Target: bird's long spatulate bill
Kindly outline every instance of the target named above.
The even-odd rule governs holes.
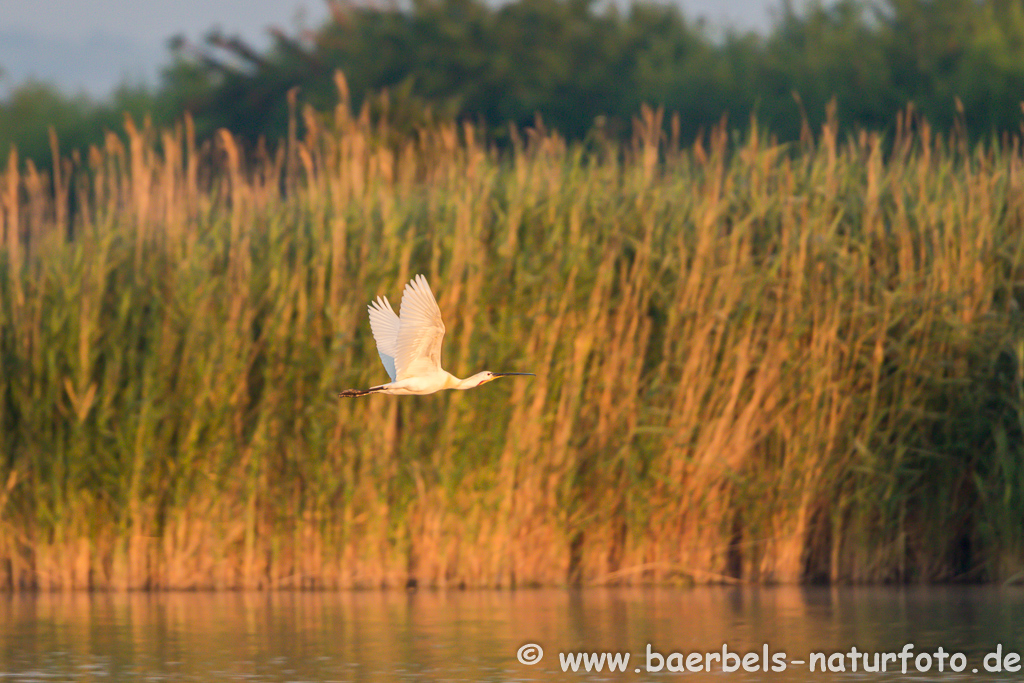
[[[504,373],[493,373],[494,377],[507,376],[535,376],[535,373],[519,372],[506,372]]]

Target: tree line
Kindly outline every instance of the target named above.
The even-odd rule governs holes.
[[[816,129],[833,98],[842,127],[884,130],[893,126],[898,112],[911,104],[937,129],[959,127],[976,139],[1021,128],[1024,89],[1024,8],[1017,0],[848,0],[796,9],[787,1],[777,10],[773,27],[765,35],[730,31],[718,36],[703,23],[689,19],[677,5],[636,2],[626,8],[584,0],[517,0],[496,7],[481,0],[415,0],[403,7],[329,0],[332,18],[317,30],[294,36],[274,29],[272,46],[262,53],[236,38],[213,31],[197,44],[180,37],[169,40],[169,59],[158,88],[122,88],[106,103],[66,97],[46,86],[28,83],[0,104],[0,154],[16,143],[24,156],[46,159],[50,152],[49,125],[54,126],[64,146],[80,146],[101,140],[105,129],[116,129],[124,111],[168,125],[189,110],[202,137],[224,127],[247,140],[278,140],[288,132],[288,91],[320,110],[330,110],[339,98],[333,74],[344,72],[355,107],[370,101],[393,125],[414,127],[427,119],[456,117],[474,120],[500,142],[510,123],[523,128],[537,120],[571,139],[628,134],[633,116],[645,102],[679,114],[681,136],[694,136],[725,118],[733,127],[744,127],[752,116],[781,140],[796,140],[805,122]]]

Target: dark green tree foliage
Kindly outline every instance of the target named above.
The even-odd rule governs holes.
[[[368,94],[389,90],[392,116],[414,120],[407,109],[422,109],[428,101],[434,112],[482,121],[499,137],[509,122],[529,126],[539,113],[547,125],[575,139],[584,136],[599,118],[614,131],[623,132],[643,102],[680,113],[683,135],[693,135],[727,115],[734,125],[744,125],[751,114],[782,139],[796,139],[804,118],[816,129],[833,97],[844,125],[880,129],[893,125],[897,113],[911,102],[936,126],[954,126],[961,100],[963,123],[974,136],[1019,128],[1024,90],[1024,9],[1016,0],[889,0],[880,6],[854,0],[811,6],[799,13],[785,2],[769,36],[731,33],[714,40],[700,23],[688,22],[678,6],[636,3],[624,11],[609,3],[603,10],[593,0],[519,0],[496,7],[479,0],[414,0],[407,9],[332,4],[334,19],[302,42],[278,33],[276,47],[267,55],[258,55],[236,41],[213,35],[203,49],[179,50],[176,65],[168,73],[167,88],[200,117],[200,131],[223,126],[248,136],[282,136],[287,118],[285,92],[298,85],[302,99],[327,109],[336,99],[332,77],[337,68],[345,72],[357,107]]]
[[[880,38],[883,44],[885,62],[889,65],[892,84],[899,99],[913,99],[929,120],[943,127],[950,125],[956,113],[950,103],[959,98],[963,105],[968,129],[975,131],[1018,129],[1021,119],[1021,102],[1024,97],[1024,6],[1017,0],[991,0],[985,3],[974,0],[890,0],[890,9],[881,14]]]
[[[65,152],[71,149],[81,150],[92,144],[102,144],[106,130],[122,130],[126,112],[138,120],[154,111],[156,103],[154,96],[144,89],[124,87],[117,90],[107,103],[97,103],[83,96],[68,97],[49,84],[32,81],[17,87],[8,98],[0,103],[0,162],[5,163],[12,146],[17,147],[19,157],[32,159],[37,165],[47,164],[52,157],[51,128],[57,133],[59,148]]]
[[[338,101],[334,73],[344,71],[356,108],[368,100],[400,130],[434,117],[462,117],[481,123],[499,141],[510,124],[530,126],[540,114],[546,126],[579,140],[599,122],[606,135],[623,136],[643,102],[679,113],[684,139],[708,129],[726,115],[732,126],[744,127],[752,114],[783,141],[797,138],[804,120],[817,130],[833,98],[844,127],[885,130],[909,102],[939,129],[962,125],[974,138],[1020,129],[1024,79],[1024,5],[1018,0],[842,0],[797,11],[785,1],[768,35],[734,33],[713,37],[702,24],[688,21],[676,4],[636,3],[627,8],[586,0],[518,0],[500,5],[478,0],[414,0],[408,5],[365,5],[329,0],[333,18],[318,30],[293,37],[275,29],[273,46],[265,54],[215,31],[198,46],[179,38],[171,41],[172,60],[156,93],[124,93],[102,106],[63,96],[45,87],[26,85],[0,106],[0,154],[15,140],[27,156],[49,155],[47,125],[56,125],[63,149],[100,141],[107,125],[119,130],[120,110],[152,111],[156,124],[171,124],[186,109],[194,115],[201,138],[222,126],[251,140],[277,140],[286,134],[289,118],[287,93],[295,88],[300,100],[326,112]]]
[[[333,73],[340,68],[345,74],[357,106],[370,94],[388,89],[393,109],[429,101],[437,113],[481,120],[499,132],[510,122],[529,126],[539,112],[547,125],[573,138],[585,135],[599,115],[628,122],[643,102],[663,100],[666,93],[699,80],[707,97],[695,108],[716,120],[728,98],[718,93],[707,67],[715,61],[715,50],[699,27],[688,25],[676,8],[636,4],[627,12],[595,10],[592,0],[521,0],[496,8],[478,0],[416,0],[408,11],[335,6],[334,19],[304,43],[278,33],[274,50],[261,57],[239,43],[213,34],[202,49],[178,43],[177,62],[167,73],[170,92],[182,92],[181,106],[195,110],[201,131],[223,126],[250,137],[283,133],[287,115],[285,92],[298,85],[303,99],[324,108],[336,101]]]

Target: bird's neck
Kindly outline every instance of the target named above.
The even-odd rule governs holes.
[[[478,386],[478,382],[476,376],[472,376],[464,379],[461,379],[453,375],[449,374],[448,387],[452,389],[461,390],[466,390]]]

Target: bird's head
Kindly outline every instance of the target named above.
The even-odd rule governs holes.
[[[534,373],[515,372],[501,373],[496,373],[488,371],[483,371],[469,378],[465,382],[471,387],[477,387],[500,377],[509,376],[535,376]]]

